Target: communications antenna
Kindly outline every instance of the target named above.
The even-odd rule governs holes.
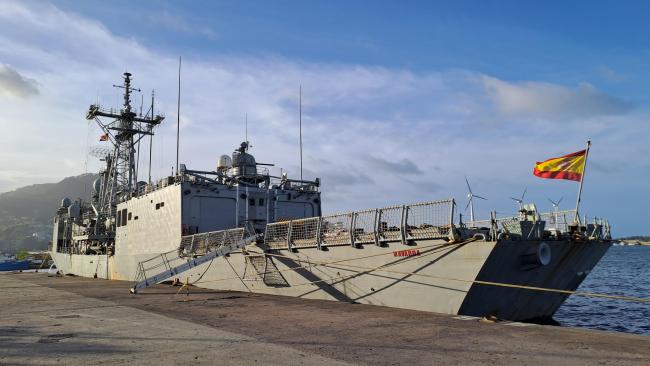
[[[85,118],[95,121],[104,133],[105,140],[113,146],[106,155],[104,150],[100,151],[107,166],[101,173],[101,187],[98,204],[96,208],[99,216],[110,217],[114,216],[117,204],[131,197],[136,191],[137,186],[136,167],[136,161],[137,145],[142,138],[147,135],[153,135],[153,127],[159,125],[165,117],[159,115],[153,116],[138,116],[133,110],[131,103],[131,95],[133,91],[141,91],[131,86],[131,73],[125,72],[123,76],[123,85],[113,85],[124,90],[123,105],[119,112],[104,109],[97,104],[91,105]]]

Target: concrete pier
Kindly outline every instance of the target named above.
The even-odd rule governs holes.
[[[355,364],[369,365],[500,364],[535,365],[647,365],[650,359],[650,337],[619,333],[505,322],[485,323],[476,319],[373,306],[245,293],[223,292],[191,288],[189,296],[176,294],[179,288],[160,284],[134,296],[127,293],[131,283],[74,277],[50,277],[42,273],[0,274],[0,365],[40,365],[55,364],[78,365],[98,364],[213,365],[332,365]]]

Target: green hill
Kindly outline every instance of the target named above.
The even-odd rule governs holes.
[[[75,199],[80,198],[88,200],[91,194],[91,184],[97,176],[93,174],[83,174],[78,176],[68,177],[57,183],[36,184],[20,188],[10,192],[0,193],[0,251],[9,250],[7,251],[46,249],[51,236],[51,223],[53,215],[64,197]]]

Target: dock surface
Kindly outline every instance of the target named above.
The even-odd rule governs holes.
[[[43,273],[0,274],[0,365],[42,365],[55,364],[78,365],[98,364],[213,365],[448,365],[507,364],[530,365],[647,365],[650,359],[650,337],[638,335],[580,329],[505,322],[485,323],[477,319],[374,306],[256,294],[191,288],[189,296],[177,293],[179,287],[157,285],[133,296],[127,292],[132,283],[75,277],[49,277]]]

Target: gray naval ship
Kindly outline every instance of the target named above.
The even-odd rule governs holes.
[[[138,182],[138,141],[152,134],[164,118],[153,113],[153,102],[147,115],[137,114],[131,106],[131,73],[123,76],[124,104],[118,111],[102,109],[99,105],[91,105],[86,117],[97,122],[112,147],[101,157],[105,164],[92,188],[94,193],[90,201],[64,199],[53,220],[52,257],[60,273],[99,278],[133,281],[131,292],[136,293],[156,283],[174,280],[204,288],[264,293],[314,299],[323,299],[473,316],[488,316],[517,321],[550,319],[569,294],[578,287],[612,244],[609,224],[605,219],[581,220],[575,211],[538,212],[534,204],[523,205],[515,217],[497,218],[494,211],[487,220],[462,222],[462,217],[456,220],[454,198],[322,216],[319,178],[312,181],[270,175],[267,164],[258,163],[249,150],[250,144],[246,140],[230,155],[221,156],[214,171],[191,170],[182,164],[176,173],[157,181]]]

